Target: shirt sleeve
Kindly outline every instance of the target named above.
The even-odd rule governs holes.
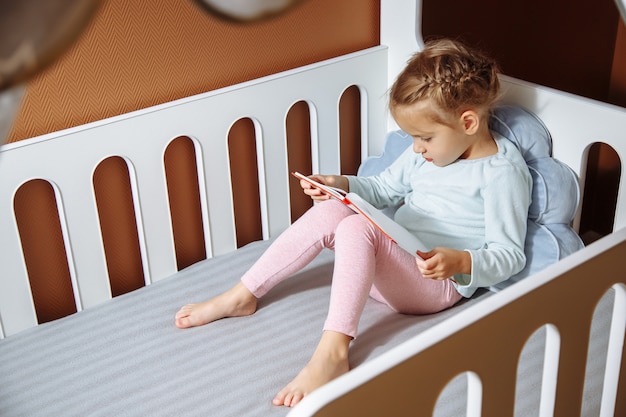
[[[398,206],[412,190],[411,187],[410,176],[424,160],[420,155],[414,153],[412,147],[408,147],[392,164],[379,174],[375,176],[366,177],[348,176],[350,192],[357,194],[379,209]]]
[[[524,249],[527,227],[528,210],[531,196],[532,182],[528,171],[514,165],[509,165],[495,171],[487,186],[483,189],[485,224],[485,241],[483,247],[476,250],[468,250],[472,260],[472,274],[455,277],[457,282],[457,288],[462,295],[471,295],[477,288],[491,286],[507,279],[524,268],[526,260]]]

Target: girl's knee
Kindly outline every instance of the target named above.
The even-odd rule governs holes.
[[[333,230],[345,216],[355,213],[344,204],[336,200],[327,200],[315,204],[300,217],[297,221],[301,223],[303,222],[321,225],[330,225]]]
[[[356,233],[363,234],[368,236],[372,235],[374,231],[374,227],[367,219],[360,215],[353,215],[345,218],[340,222],[337,228],[337,234],[349,233],[350,234]]]
[[[351,209],[341,202],[334,199],[324,201],[314,204],[313,207],[308,211],[320,216],[327,217],[331,217],[341,219],[354,213]]]

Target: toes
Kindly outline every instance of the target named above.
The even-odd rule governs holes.
[[[284,404],[285,406],[290,407],[294,407],[302,396],[298,394],[293,392],[289,392],[285,397]],[[297,398],[300,397],[299,399]]]
[[[292,402],[293,395],[290,393],[289,393],[285,396],[284,400],[283,405],[290,407]]]
[[[303,399],[305,395],[303,392],[294,388],[286,387],[280,392],[276,395],[272,402],[275,406],[282,406],[293,407]]]
[[[279,392],[275,397],[272,402],[275,405],[280,406],[287,405],[287,396],[288,392],[287,388],[285,388]]]
[[[187,328],[192,326],[191,314],[193,305],[184,305],[175,315],[175,325],[179,328]]]
[[[182,307],[181,307],[175,315],[175,316],[177,319],[179,318],[188,316],[190,311],[191,307],[190,305],[186,305]]]
[[[183,318],[176,318],[175,323],[175,325],[179,328],[185,328],[190,327],[190,325],[188,319],[185,317],[181,317]]]
[[[300,393],[297,393],[293,395],[292,396],[289,406],[291,407],[293,407],[296,405],[304,398],[304,394]]]

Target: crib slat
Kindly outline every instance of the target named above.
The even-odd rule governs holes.
[[[332,106],[332,103],[323,103],[318,110],[319,120],[318,125],[317,148],[318,155],[316,159],[319,173],[328,174],[340,174],[340,146],[338,138],[339,126],[337,118],[338,110]],[[315,171],[315,158],[313,164]]]
[[[284,116],[276,123],[269,125],[263,129],[262,138],[262,148],[257,145],[257,149],[262,149],[262,155],[259,159],[259,180],[261,188],[261,212],[264,219],[264,239],[277,235],[288,227],[290,218],[289,207],[289,178],[284,175],[288,170],[284,121],[289,108],[286,108]]]
[[[612,415],[616,407],[618,399],[618,387],[623,387],[624,383],[620,383],[620,368],[626,368],[623,362],[626,357],[626,353],[624,350],[626,334],[626,284],[622,284],[614,286],[615,292],[615,297],[611,321],[605,373],[603,383],[602,397],[600,411],[600,417],[608,417]],[[626,377],[626,371],[622,371],[622,377]],[[622,396],[624,396],[624,391],[622,388]],[[626,405],[626,400],[621,402]]]
[[[169,142],[179,136],[177,133],[183,131],[174,123],[167,123],[172,116],[151,114],[141,118],[141,124],[136,120],[125,120],[115,126],[115,134],[128,145],[118,145],[123,151],[122,156],[126,159],[131,171],[131,183],[135,180],[135,213],[138,222],[139,236],[145,279],[148,284],[173,274],[177,269],[176,265],[172,226],[168,202],[168,197],[164,167],[164,153]],[[161,126],[158,121],[158,117],[168,126]]]
[[[212,125],[212,131],[216,131],[214,135],[198,132],[193,136],[199,140],[202,148],[202,155],[205,162],[204,169],[207,199],[209,229],[208,234],[211,244],[211,255],[217,255],[231,251],[237,247],[234,221],[230,171],[228,163],[228,149],[227,145],[228,125],[218,128]]]
[[[66,226],[66,249],[69,253],[68,261],[70,272],[78,287],[79,298],[78,303],[79,309],[96,305],[110,298],[111,294],[100,232],[97,210],[93,194],[92,184],[89,177],[58,174],[54,182],[56,187],[60,190],[61,202],[65,215],[60,222]]]
[[[16,333],[21,330],[37,324],[37,320],[26,270],[24,265],[22,252],[18,249],[21,247],[13,215],[11,194],[7,195],[7,190],[3,188],[0,193],[0,198],[3,203],[0,207],[0,236],[2,236],[2,245],[0,249],[0,296],[0,338]]]

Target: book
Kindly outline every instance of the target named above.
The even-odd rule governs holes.
[[[312,179],[298,172],[293,172],[292,175],[299,179],[307,182],[312,186],[319,189],[324,193],[335,199],[345,204],[358,214],[363,216],[393,242],[412,255],[418,257],[417,251],[427,252],[429,249],[413,234],[371,204],[355,193],[345,191],[341,189],[323,184]]]

